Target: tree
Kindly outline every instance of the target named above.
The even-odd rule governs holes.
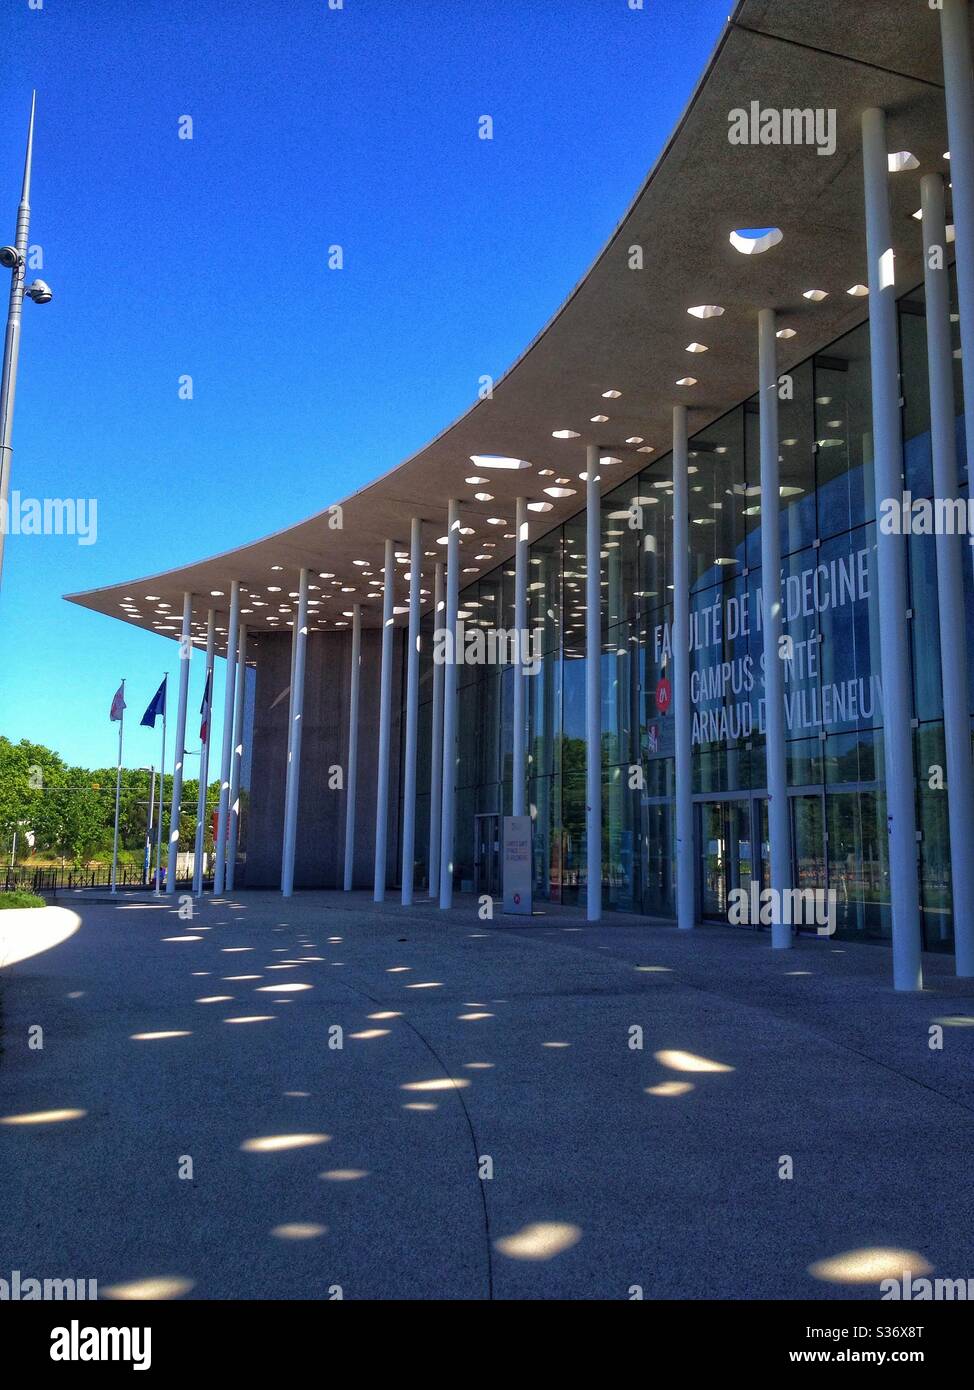
[[[52,797],[56,812],[56,847],[60,853],[77,864],[86,864],[105,840],[106,822],[103,787],[92,779],[92,774],[81,768],[69,768],[63,784],[54,790]],[[114,821],[113,795],[111,825]]]
[[[50,749],[22,739],[17,745],[0,735],[0,835],[5,840],[11,838],[15,830],[32,830],[36,841],[44,841],[50,830],[49,800],[51,792],[62,783],[66,770],[63,760]]]

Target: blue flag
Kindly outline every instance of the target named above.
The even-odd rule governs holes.
[[[156,719],[159,715],[164,715],[166,710],[166,697],[167,677],[165,677],[147,708],[140,722],[141,726],[155,727]]]

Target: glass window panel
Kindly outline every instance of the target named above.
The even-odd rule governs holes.
[[[863,524],[875,515],[873,490],[871,392],[868,322],[831,346],[814,360],[815,400],[815,430],[818,488],[819,537],[824,538]]]

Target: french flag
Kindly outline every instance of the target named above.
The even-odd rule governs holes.
[[[201,719],[200,738],[203,743],[208,740],[211,714],[211,689],[212,671],[208,671],[200,709]]]

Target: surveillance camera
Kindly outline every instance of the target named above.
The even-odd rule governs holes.
[[[47,283],[39,279],[26,287],[25,293],[37,304],[45,304],[50,302],[53,297],[53,293]]]
[[[19,253],[15,247],[7,245],[0,248],[0,265],[8,269],[13,269],[19,265],[20,261]]]

